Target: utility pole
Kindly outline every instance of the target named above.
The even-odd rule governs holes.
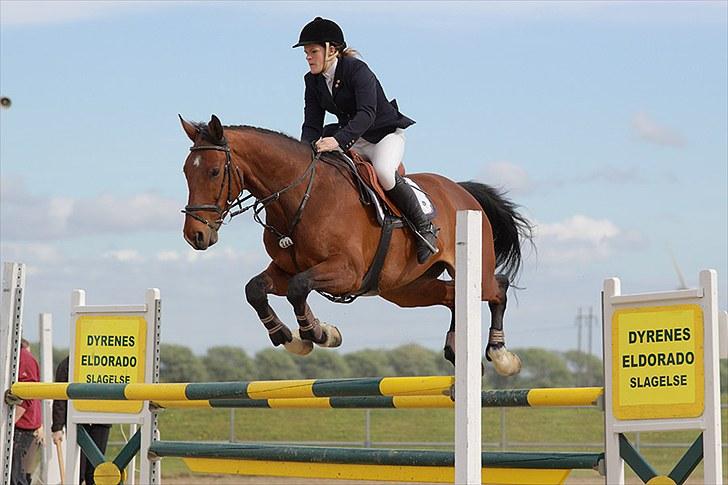
[[[587,317],[588,333],[588,346],[587,344],[588,351],[588,355],[591,356],[592,354],[592,331],[594,320],[593,307],[589,306],[589,312]]]
[[[582,308],[578,307],[576,319],[577,332],[578,336],[578,346],[577,348],[579,352],[582,352],[582,323],[583,319]]]
[[[578,366],[577,373],[577,380],[576,384],[581,385],[582,378],[583,374],[583,365],[581,364],[582,350],[582,329],[583,319],[582,308],[578,307],[576,319],[577,332],[578,336],[578,343],[577,366]]]

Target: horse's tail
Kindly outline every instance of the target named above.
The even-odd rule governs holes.
[[[518,273],[522,263],[521,242],[528,240],[533,246],[533,226],[529,220],[518,212],[518,206],[505,197],[505,193],[485,184],[471,181],[457,183],[476,198],[489,220],[493,231],[494,245],[496,260],[496,268],[503,273],[512,281]]]

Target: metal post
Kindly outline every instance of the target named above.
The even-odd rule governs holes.
[[[62,479],[58,465],[58,459],[57,448],[53,446],[51,426],[52,422],[52,400],[41,400],[43,431],[46,445],[40,448],[41,458],[40,477],[42,483],[61,483]],[[40,382],[54,382],[53,350],[52,319],[51,313],[40,313],[39,318],[39,341]]]
[[[506,426],[506,408],[502,407],[500,409],[500,448],[502,452],[506,450],[507,437]]]
[[[2,284],[2,293],[0,301],[0,376],[3,380],[1,390],[9,389],[12,383],[17,380],[21,338],[25,280],[25,265],[18,263],[5,263],[3,267]],[[7,485],[10,481],[11,474],[15,411],[15,406],[9,406],[3,400],[0,405],[0,483]]]
[[[235,408],[230,408],[229,413],[229,442],[234,443],[235,441]]]
[[[372,445],[371,436],[371,410],[366,408],[365,415],[365,447],[369,449]]]

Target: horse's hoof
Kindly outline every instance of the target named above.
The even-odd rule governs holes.
[[[312,352],[313,348],[313,342],[306,340],[302,340],[298,329],[291,332],[292,340],[288,342],[283,344],[286,350],[294,354],[304,356]]]
[[[336,326],[332,325],[322,322],[319,323],[326,337],[325,341],[317,345],[323,347],[332,348],[339,347],[342,342],[342,336],[340,332]]]
[[[497,347],[488,347],[486,353],[488,358],[492,361],[496,371],[499,375],[508,377],[518,374],[521,369],[521,360],[517,355],[511,352],[504,346]]]

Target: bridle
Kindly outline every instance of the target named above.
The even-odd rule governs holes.
[[[252,196],[241,198],[243,190],[243,180],[239,170],[236,166],[235,171],[240,189],[237,195],[233,198],[232,162],[230,149],[226,142],[222,145],[206,145],[194,146],[190,148],[190,152],[203,151],[209,150],[224,151],[226,158],[222,183],[215,204],[187,205],[181,212],[206,225],[214,231],[217,231],[224,222],[226,217],[232,218],[241,213],[245,210],[230,211],[235,207],[241,207],[244,202]],[[216,212],[219,218],[212,222],[194,212],[205,211]],[[217,204],[222,195],[226,182],[228,189],[225,205],[221,209]]]
[[[243,178],[238,167],[232,164],[230,148],[224,139],[222,145],[206,145],[194,146],[190,148],[190,152],[209,150],[224,151],[226,156],[223,179],[216,201],[220,200],[227,180],[228,190],[225,204],[222,209],[217,204],[186,205],[181,212],[206,225],[212,230],[217,232],[221,226],[236,216],[245,212],[250,209],[254,209],[253,216],[254,220],[279,238],[279,246],[284,249],[293,245],[292,237],[294,229],[301,219],[303,211],[310,197],[316,170],[316,165],[319,159],[320,153],[316,153],[309,165],[302,175],[285,187],[262,199],[258,199],[246,206],[242,206],[245,202],[254,197],[252,193],[242,197],[243,189]],[[303,181],[308,174],[309,178],[306,190],[292,221],[287,229],[287,234],[282,233],[272,226],[262,221],[259,214],[269,205],[278,200],[280,196]],[[194,212],[209,211],[218,213],[218,218],[212,222]],[[233,166],[241,192],[233,197],[232,180]]]

